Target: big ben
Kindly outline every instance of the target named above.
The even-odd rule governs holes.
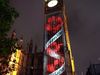
[[[45,16],[44,31],[44,62],[43,66],[44,65],[43,69],[44,69],[43,75],[75,75],[74,58],[73,60],[72,52],[70,44],[70,42],[68,30],[67,18],[67,14],[65,13],[65,9],[64,0],[45,0],[44,3],[44,12]]]

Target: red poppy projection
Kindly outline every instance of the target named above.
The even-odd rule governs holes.
[[[48,64],[47,67],[47,71],[50,72],[54,72],[52,71],[56,70],[56,66],[59,66],[57,65],[61,66],[64,62],[64,58],[63,57],[59,59],[55,59],[53,63],[52,64]],[[50,56],[50,54],[54,52],[57,53],[60,51],[60,46],[61,48],[62,44],[57,44],[57,42],[53,42],[50,46],[50,47],[47,48],[47,52]],[[53,52],[52,51],[53,49]]]
[[[55,32],[59,30],[63,24],[62,18],[58,16],[53,16],[49,18],[48,19],[46,26],[46,30],[50,32],[51,31]]]
[[[63,33],[63,28],[62,30],[63,26],[63,18],[62,17],[58,15],[59,16],[49,16],[51,17],[47,18],[47,22],[45,26],[45,32],[49,35],[46,35],[48,40],[47,41],[46,45],[45,43],[45,48],[47,56],[47,66],[46,67],[47,71],[47,75],[62,75],[64,71],[65,67],[64,53],[64,49],[63,38],[62,39]],[[49,40],[48,38],[49,36]]]

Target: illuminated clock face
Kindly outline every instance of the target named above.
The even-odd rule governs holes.
[[[53,7],[57,5],[58,3],[58,1],[56,0],[50,0],[52,1],[48,2],[48,7]]]

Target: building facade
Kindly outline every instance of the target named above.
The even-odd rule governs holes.
[[[37,52],[37,48],[36,44],[34,48],[33,45],[33,41],[31,40],[28,46],[28,49],[26,53],[26,57],[25,64],[26,62],[25,71],[23,74],[24,75],[43,75],[43,52]],[[20,75],[22,75],[21,73]]]
[[[87,70],[86,75],[100,75],[100,64],[91,64]]]

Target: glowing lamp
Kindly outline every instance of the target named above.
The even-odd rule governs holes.
[[[52,1],[48,2],[48,7],[53,7],[57,5],[58,4],[58,0],[50,0]]]

